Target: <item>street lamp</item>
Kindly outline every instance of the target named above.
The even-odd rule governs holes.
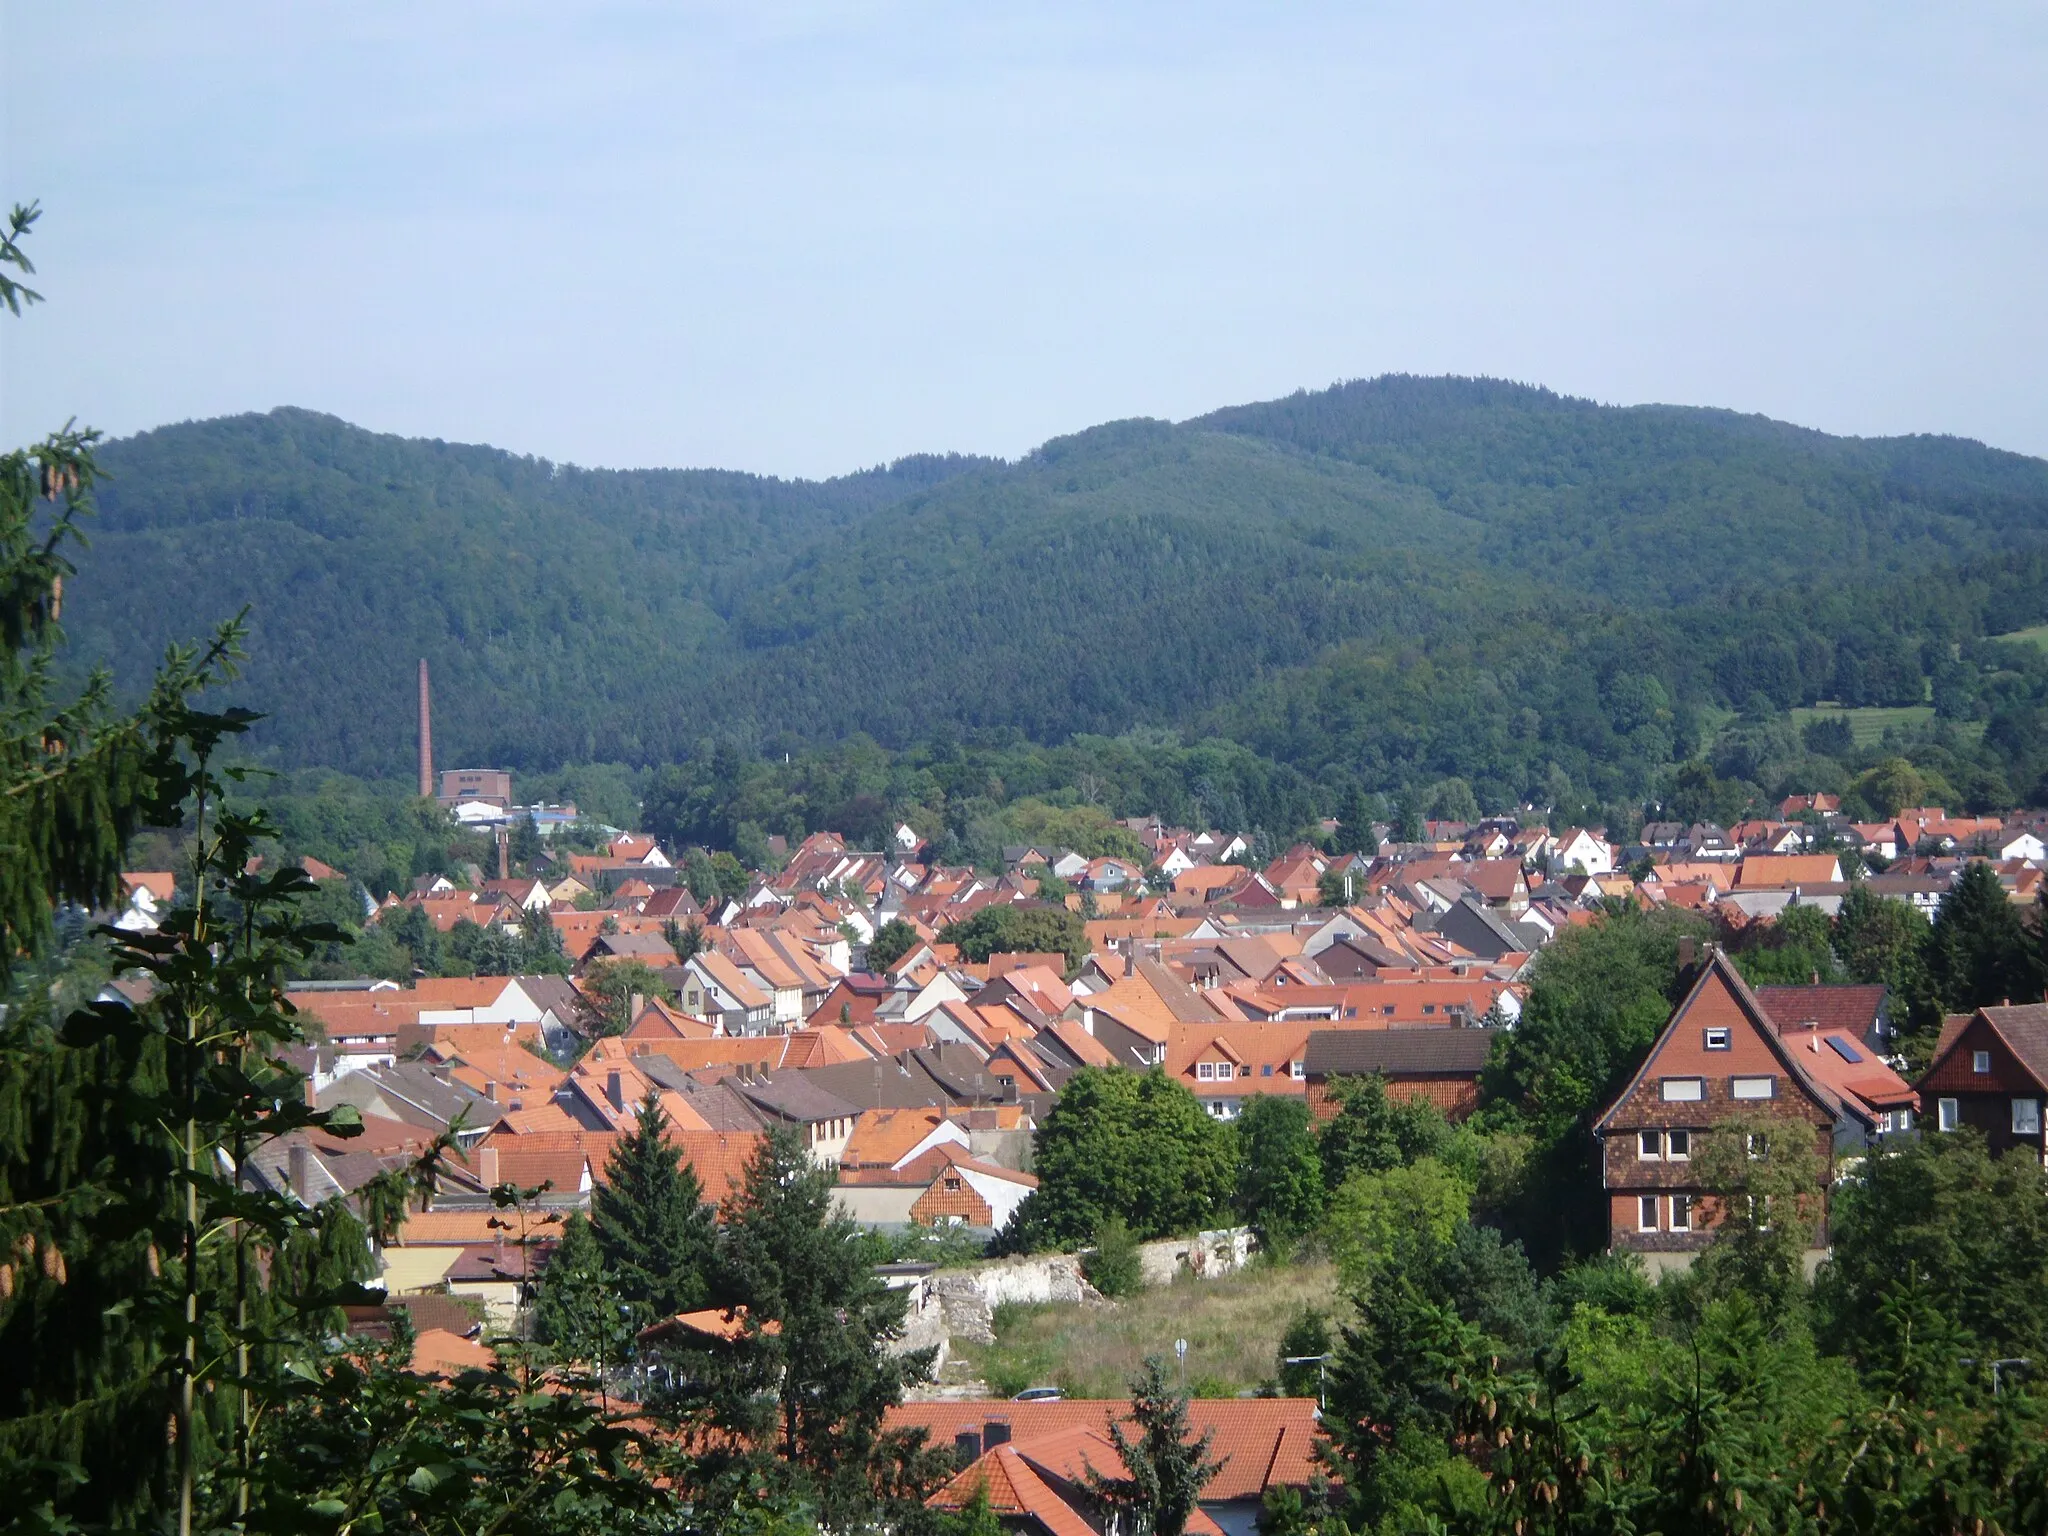
[[[1328,1353],[1311,1356],[1283,1357],[1282,1364],[1292,1366],[1313,1363],[1318,1364],[1318,1406],[1319,1414],[1326,1406],[1326,1364],[1332,1356]]]

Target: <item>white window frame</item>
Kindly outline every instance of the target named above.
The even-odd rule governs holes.
[[[1705,1097],[1705,1080],[1699,1076],[1665,1077],[1660,1082],[1661,1099],[1666,1102],[1702,1102]],[[1674,1091],[1687,1089],[1691,1091]]]
[[[1289,1074],[1292,1079],[1301,1080],[1306,1078],[1305,1062],[1301,1060],[1294,1060],[1289,1063]]]
[[[1646,1161],[1662,1161],[1663,1132],[1656,1130],[1643,1130],[1638,1132],[1638,1159]]]
[[[1974,1050],[1972,1054],[1972,1072],[1976,1075],[1988,1075],[1991,1071],[1991,1053],[1987,1050]]]
[[[1214,1081],[1214,1067],[1212,1063],[1205,1061],[1196,1063],[1196,1076],[1199,1081]]]
[[[2016,1097],[2011,1100],[2011,1130],[2013,1134],[2039,1136],[2041,1129],[2041,1106],[2039,1098],[2024,1098]]]
[[[1730,1078],[1730,1094],[1732,1099],[1747,1102],[1775,1099],[1777,1079],[1775,1075],[1763,1076],[1739,1076]]]
[[[1708,1051],[1726,1051],[1732,1049],[1732,1030],[1726,1026],[1710,1026],[1703,1029],[1703,1048]]]
[[[1692,1231],[1692,1196],[1685,1194],[1675,1194],[1669,1197],[1669,1231]]]
[[[1958,1129],[1960,1124],[1959,1101],[1952,1097],[1944,1097],[1937,1100],[1938,1129],[1942,1132],[1952,1132]]]
[[[1638,1231],[1649,1232],[1659,1230],[1659,1197],[1652,1195],[1638,1196]]]
[[[1689,1130],[1681,1129],[1669,1132],[1666,1137],[1665,1161],[1689,1161],[1689,1147],[1690,1135]],[[1683,1138],[1683,1148],[1679,1143],[1679,1138]]]

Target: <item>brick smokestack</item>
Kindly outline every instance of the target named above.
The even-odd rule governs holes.
[[[428,663],[423,657],[419,663],[418,690],[418,759],[419,795],[423,798],[433,798],[434,792],[431,729],[431,701]]]

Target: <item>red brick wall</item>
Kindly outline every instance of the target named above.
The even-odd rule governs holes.
[[[1406,1078],[1388,1082],[1387,1093],[1390,1100],[1403,1101],[1425,1099],[1437,1105],[1449,1121],[1457,1122],[1475,1112],[1479,1104],[1479,1082],[1473,1077],[1447,1077],[1443,1078]],[[1332,1096],[1327,1079],[1310,1078],[1306,1086],[1306,1100],[1313,1118],[1319,1121],[1335,1119],[1341,1107]]]
[[[958,1189],[946,1188],[949,1176],[942,1174],[913,1204],[910,1210],[911,1221],[921,1224],[938,1225],[956,1216],[969,1225],[986,1227],[994,1225],[992,1209],[965,1179],[957,1179]]]

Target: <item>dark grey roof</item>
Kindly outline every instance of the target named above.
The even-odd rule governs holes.
[[[473,1129],[488,1128],[503,1110],[460,1082],[420,1062],[404,1062],[362,1068],[343,1075],[318,1094],[322,1109],[345,1104],[439,1132],[467,1112],[466,1126]]]
[[[858,1115],[859,1107],[807,1078],[809,1074],[800,1070],[773,1074],[755,1074],[746,1081],[735,1075],[723,1079],[723,1084],[769,1115],[790,1122],[808,1124]]]
[[[731,1132],[758,1132],[765,1123],[764,1114],[723,1081],[709,1085],[700,1081],[671,1059],[654,1052],[632,1057],[632,1065],[656,1083],[680,1094],[713,1130]]]
[[[1326,1030],[1311,1032],[1304,1055],[1306,1073],[1313,1077],[1365,1075],[1402,1076],[1475,1075],[1484,1067],[1499,1031],[1473,1027]]]

